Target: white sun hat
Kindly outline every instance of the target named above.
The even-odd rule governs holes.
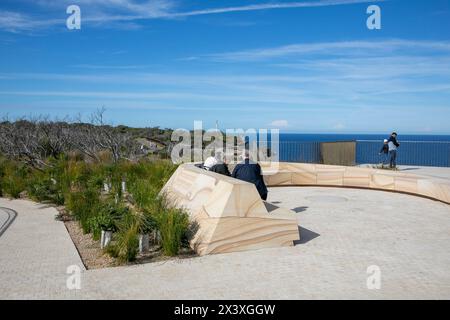
[[[205,161],[203,165],[203,166],[209,170],[212,167],[219,162],[217,160],[216,158],[211,156],[212,157],[208,157]]]

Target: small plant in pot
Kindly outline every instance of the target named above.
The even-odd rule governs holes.
[[[102,214],[98,219],[98,222],[101,229],[101,241],[100,239],[102,249],[109,245],[109,244],[111,242],[112,234],[115,230],[116,232],[116,227],[115,222],[111,216],[106,214]]]
[[[101,230],[101,248],[107,247],[111,240],[112,233],[117,231],[119,228],[119,224],[123,217],[130,213],[128,207],[119,204],[115,204],[114,200],[109,200],[101,205],[100,210],[100,214],[98,218],[98,224]]]
[[[141,218],[139,222],[139,253],[143,253],[149,250],[149,246],[150,239],[149,235],[152,231],[156,230],[156,222],[150,215],[144,214]]]

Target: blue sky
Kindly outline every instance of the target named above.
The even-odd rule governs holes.
[[[429,1],[368,1],[348,0],[266,1],[96,0],[67,1],[33,0],[1,0],[0,8],[0,115],[14,117],[43,114],[59,117],[81,115],[85,117],[102,106],[107,108],[106,119],[115,124],[180,128],[192,128],[194,120],[203,120],[205,128],[213,127],[217,119],[221,128],[278,128],[285,131],[308,132],[382,133],[396,130],[403,133],[450,134],[450,1],[437,0]],[[71,4],[80,5],[82,17],[81,30],[68,30],[65,25],[66,9]],[[381,7],[382,30],[369,30],[366,26],[366,9],[371,3]]]

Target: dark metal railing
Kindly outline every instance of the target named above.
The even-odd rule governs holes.
[[[397,165],[412,165],[427,166],[450,167],[450,141],[400,141],[400,147],[398,148],[397,161]],[[300,141],[293,142],[289,141],[282,141],[277,143],[279,155],[279,161],[286,162],[321,163],[322,159],[320,148],[320,142]],[[380,163],[382,159],[379,153],[382,146],[382,142],[373,140],[356,140],[356,149],[355,164],[376,164]]]

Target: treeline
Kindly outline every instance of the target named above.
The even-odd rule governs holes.
[[[145,154],[135,139],[140,138],[151,138],[166,144],[167,148],[171,147],[170,138],[173,130],[156,127],[150,128],[132,128],[125,126],[112,126],[105,123],[104,118],[104,110],[100,110],[91,116],[91,121],[87,123],[80,121],[53,120],[48,117],[41,116],[31,119],[23,119],[12,121],[5,119],[0,122],[0,154],[10,159],[17,160],[37,168],[47,166],[49,158],[56,159],[62,155],[72,154],[85,160],[101,161],[108,157],[116,164],[120,159],[135,160]],[[160,150],[166,154],[169,150]]]

